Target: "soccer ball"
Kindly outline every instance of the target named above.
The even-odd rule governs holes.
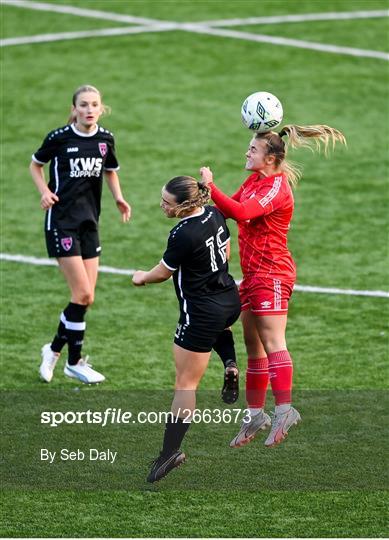
[[[261,133],[267,132],[276,127],[281,123],[283,116],[283,107],[277,97],[267,92],[257,92],[248,96],[242,104],[241,113],[243,124],[248,128],[254,131]]]

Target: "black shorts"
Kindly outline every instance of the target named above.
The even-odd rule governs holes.
[[[218,337],[223,330],[234,324],[239,317],[241,308],[238,290],[234,288],[226,292],[202,298],[186,301],[185,311],[182,309],[175,334],[174,343],[185,349],[196,352],[210,352]]]
[[[49,257],[61,257],[80,256],[84,259],[88,259],[98,257],[101,252],[101,248],[97,226],[93,223],[85,222],[75,229],[62,229],[57,227],[45,231],[47,250]]]

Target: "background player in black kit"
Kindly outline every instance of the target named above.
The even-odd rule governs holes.
[[[71,299],[61,315],[57,332],[52,342],[43,346],[40,376],[47,382],[51,381],[56,363],[63,347],[68,344],[68,358],[64,370],[66,375],[88,384],[102,382],[106,378],[94,369],[80,356],[86,325],[84,318],[87,309],[93,302],[101,249],[98,232],[103,174],[124,222],[130,219],[131,207],[123,198],[117,173],[119,167],[115,153],[114,139],[111,133],[96,123],[105,110],[99,90],[87,84],[77,89],[73,96],[71,117],[68,124],[49,133],[38,151],[33,154],[30,170],[34,182],[41,195],[41,207],[46,210],[45,225],[46,243],[49,257],[56,257],[71,292]],[[45,180],[43,166],[50,161],[50,177],[48,185]]]
[[[165,281],[172,276],[180,308],[180,316],[175,334],[173,350],[176,369],[175,393],[171,409],[172,417],[167,421],[162,450],[159,457],[154,461],[147,480],[151,482],[158,481],[185,460],[185,455],[180,449],[181,443],[190,424],[183,421],[195,409],[196,399],[196,390],[207,367],[211,351],[223,331],[235,322],[240,314],[240,304],[238,292],[234,281],[228,272],[229,232],[223,215],[214,207],[206,205],[209,198],[209,189],[191,177],[179,176],[169,181],[162,190],[161,208],[168,218],[179,217],[180,221],[170,232],[167,248],[160,263],[148,272],[139,270],[133,275],[133,284],[138,286]]]

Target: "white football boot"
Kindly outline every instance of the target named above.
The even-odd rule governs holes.
[[[301,417],[298,411],[294,408],[290,406],[290,409],[283,413],[274,414],[272,420],[272,425],[270,433],[264,444],[267,447],[273,447],[279,444],[287,437],[289,429],[294,425],[296,425],[301,421]]]
[[[270,417],[266,413],[261,411],[257,414],[253,416],[247,421],[243,420],[241,426],[240,430],[234,439],[230,443],[230,447],[234,448],[242,446],[251,442],[259,431],[267,429],[271,425],[271,421]]]
[[[55,367],[60,355],[59,353],[55,353],[51,348],[51,344],[47,343],[42,347],[41,352],[42,361],[39,370],[40,375],[43,380],[48,383],[52,380]]]
[[[92,370],[91,364],[88,363],[88,356],[86,356],[85,359],[81,358],[76,365],[70,365],[67,361],[64,368],[64,373],[69,377],[78,379],[82,382],[86,384],[96,384],[105,381],[105,376],[93,369]]]

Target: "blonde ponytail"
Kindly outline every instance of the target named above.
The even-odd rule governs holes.
[[[313,151],[318,150],[323,146],[325,155],[328,155],[328,149],[331,144],[334,149],[336,142],[346,145],[346,140],[342,132],[336,129],[326,125],[313,125],[309,126],[289,125],[282,127],[279,133],[273,132],[257,133],[255,138],[261,140],[265,140],[268,149],[267,153],[275,156],[275,165],[284,171],[290,184],[295,187],[302,174],[302,168],[296,164],[286,160],[287,151],[289,147],[296,148],[301,147],[305,147],[309,148]],[[285,136],[289,137],[286,141],[282,138]]]
[[[346,140],[342,132],[336,129],[326,125],[313,125],[307,126],[291,125],[287,125],[282,128],[281,132],[288,136],[287,146],[291,146],[292,148],[303,147],[309,147],[312,151],[320,149],[323,144],[325,155],[328,155],[328,148],[332,142],[332,149],[334,149],[336,142],[346,145]],[[313,139],[312,141],[306,139]]]

